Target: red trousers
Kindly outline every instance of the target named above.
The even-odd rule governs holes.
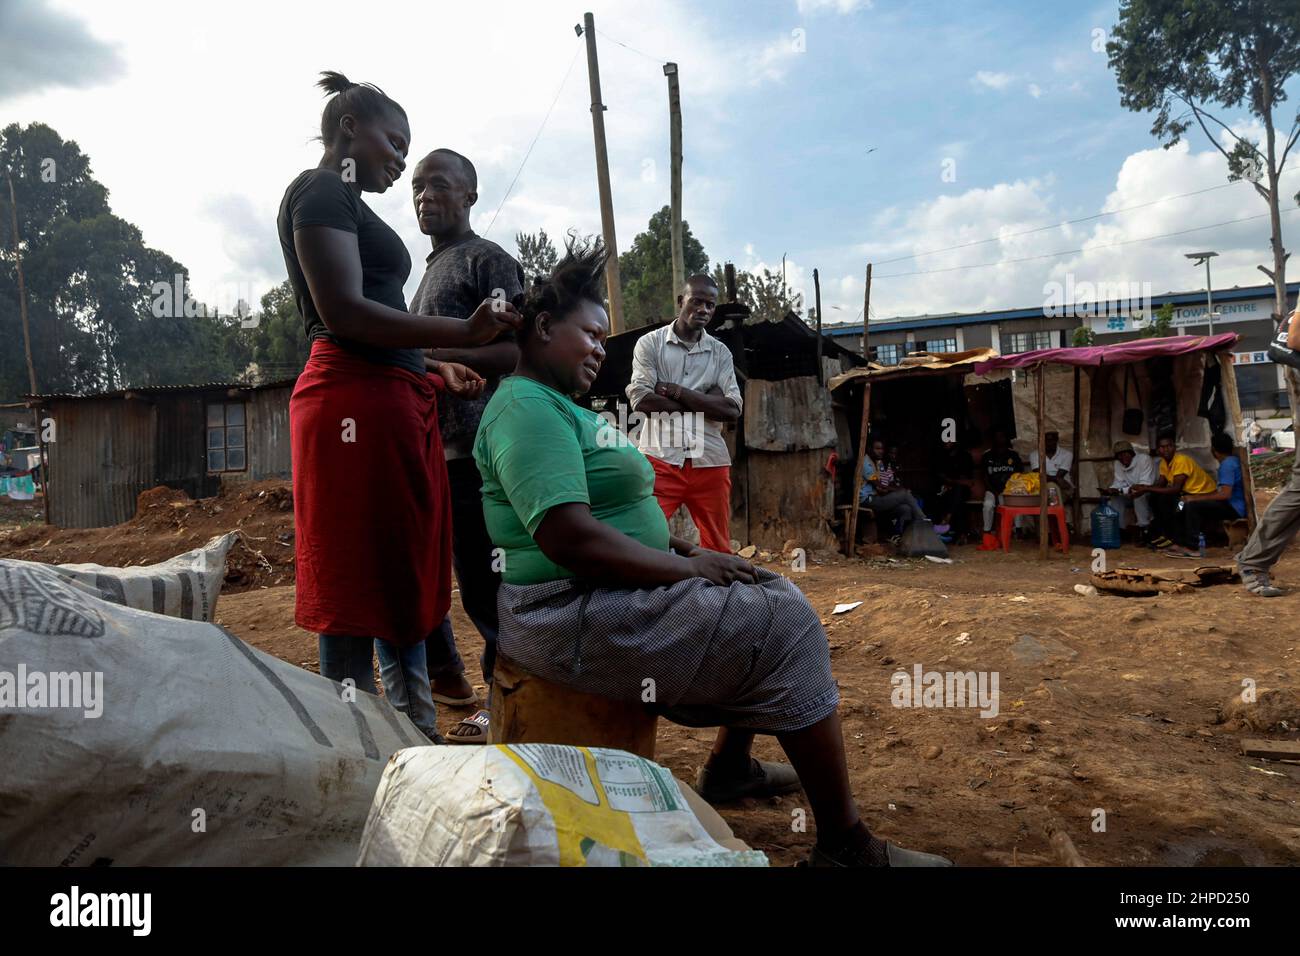
[[[695,468],[691,459],[687,458],[682,466],[674,466],[652,456],[647,456],[655,472],[655,497],[669,520],[683,503],[700,533],[702,548],[731,554],[729,531],[730,497],[730,466]]]

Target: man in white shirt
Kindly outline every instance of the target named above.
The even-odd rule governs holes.
[[[1048,481],[1054,481],[1061,486],[1063,493],[1072,491],[1071,478],[1071,468],[1073,461],[1072,452],[1059,446],[1059,434],[1053,430],[1044,433],[1046,457],[1045,462],[1045,473]],[[1039,455],[1036,448],[1030,454],[1030,472],[1037,472],[1039,468]]]
[[[1127,506],[1132,507],[1139,527],[1145,538],[1153,518],[1153,513],[1150,495],[1146,493],[1135,495],[1131,492],[1134,487],[1154,485],[1160,476],[1154,459],[1146,452],[1137,452],[1128,440],[1120,440],[1112,447],[1115,459],[1113,487],[1099,489],[1101,494],[1113,497],[1121,516],[1121,526],[1127,524]]]
[[[668,519],[684,503],[700,533],[703,548],[730,553],[730,458],[722,433],[722,423],[737,421],[744,406],[729,348],[705,331],[717,305],[718,287],[708,275],[690,276],[677,300],[680,311],[673,323],[643,336],[635,346],[632,379],[626,391],[633,410],[647,417],[637,436],[637,445],[656,470],[655,496]]]

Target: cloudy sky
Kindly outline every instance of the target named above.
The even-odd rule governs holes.
[[[470,155],[479,169],[480,196],[472,226],[514,252],[514,233],[544,227],[552,236],[600,230],[585,58],[573,28],[587,9],[596,16],[618,239],[624,250],[669,195],[666,59],[680,66],[684,123],[684,214],[712,260],[780,270],[783,253],[791,286],[811,294],[813,267],[820,269],[827,322],[860,319],[865,263],[875,262],[871,318],[1038,305],[1049,282],[1140,282],[1157,292],[1203,288],[1203,277],[1181,254],[1215,248],[1215,287],[1264,283],[1255,266],[1270,259],[1264,202],[1246,184],[1227,184],[1224,159],[1199,132],[1173,150],[1163,150],[1149,134],[1150,118],[1123,110],[1102,46],[1118,4],[904,0],[591,0],[577,5],[538,0],[348,2],[4,0],[0,4],[0,123],[44,121],[85,150],[117,213],[142,228],[147,242],[185,263],[197,291],[248,287],[256,296],[285,275],[273,222],[283,189],[300,170],[317,164],[321,99],[312,84],[322,68],[379,84],[408,110],[415,157],[443,145]],[[413,291],[429,241],[417,232],[406,179],[369,203],[405,237],[417,265],[407,290]],[[1300,216],[1288,199],[1283,218],[1287,246],[1300,242]],[[1283,193],[1300,191],[1300,155],[1293,151]],[[1245,112],[1219,117],[1239,130],[1251,129]]]

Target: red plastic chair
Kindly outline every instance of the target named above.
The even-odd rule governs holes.
[[[1040,506],[1013,506],[999,505],[996,510],[999,541],[1003,550],[1009,552],[1013,527],[1015,518],[1020,515],[1038,517],[1040,514]],[[1048,507],[1049,533],[1053,531],[1057,546],[1063,554],[1068,554],[1069,544],[1069,536],[1066,521],[1065,509],[1061,504]],[[1055,528],[1050,527],[1054,520]]]

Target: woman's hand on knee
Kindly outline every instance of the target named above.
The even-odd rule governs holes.
[[[745,583],[755,583],[757,579],[757,572],[750,563],[734,555],[707,550],[699,550],[689,558],[697,576],[703,577],[714,584],[725,585],[738,581]]]

